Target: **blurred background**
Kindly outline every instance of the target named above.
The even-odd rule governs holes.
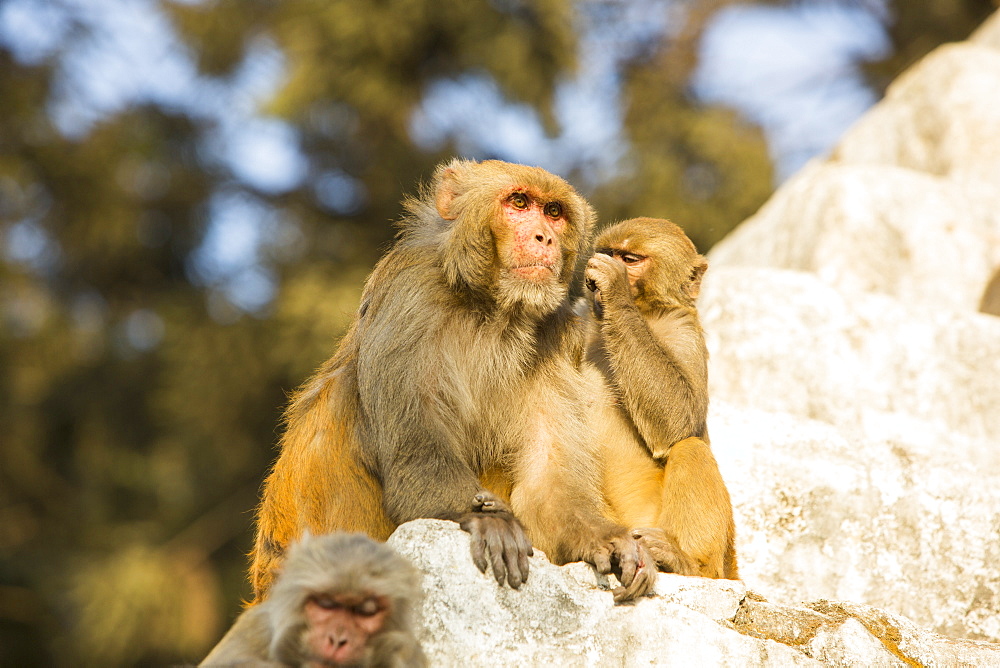
[[[942,42],[964,39],[997,5],[997,0],[828,0],[740,3],[723,0],[203,0],[2,0],[0,15],[0,666],[156,666],[198,661],[217,640],[249,594],[244,572],[258,487],[273,457],[285,398],[333,349],[357,305],[362,280],[391,239],[400,201],[442,160],[457,155],[538,164],[566,177],[593,202],[603,223],[633,215],[667,216],[686,228],[703,253],[761,205],[779,182],[831,145],[903,69]]]

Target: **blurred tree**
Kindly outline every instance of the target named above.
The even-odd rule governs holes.
[[[185,262],[204,232],[204,201],[226,178],[210,172],[198,157],[199,129],[192,119],[153,107],[137,107],[106,120],[81,140],[68,139],[57,132],[46,114],[53,65],[25,66],[0,50],[2,232],[5,243],[0,288],[0,397],[0,421],[4,426],[0,484],[0,665],[117,664],[197,656],[218,628],[218,578],[204,563],[209,553],[238,535],[230,529],[205,541],[174,544],[194,519],[232,495],[237,474],[245,488],[234,515],[251,505],[261,466],[261,435],[272,432],[286,379],[251,352],[262,348],[263,322],[247,318],[226,328],[206,322],[203,290],[189,280]],[[159,583],[186,581],[170,575],[183,554],[187,577],[202,584],[194,596],[175,591],[174,606]],[[138,642],[92,643],[115,634]],[[179,560],[165,558],[152,547],[170,546]],[[229,351],[245,353],[236,379],[236,359]],[[237,393],[249,378],[254,387]],[[238,545],[228,558],[241,559]],[[204,623],[183,625],[181,617]],[[234,394],[224,399],[210,389]],[[177,393],[188,399],[169,401]]]
[[[686,3],[686,11],[679,15],[679,24],[647,55],[636,60],[627,71],[623,102],[626,108],[625,127],[632,146],[622,175],[597,190],[592,197],[605,222],[643,215],[669,218],[684,228],[701,252],[705,252],[739,223],[754,213],[773,191],[773,170],[762,133],[731,110],[703,105],[690,94],[687,85],[697,65],[700,37],[714,14],[733,0],[705,0]]]
[[[888,14],[884,18],[893,49],[886,59],[866,65],[865,70],[872,85],[881,95],[890,83],[907,68],[942,43],[965,40],[1000,4],[999,0],[892,0]],[[853,0],[872,5],[874,11],[878,12],[881,4],[872,0]]]
[[[129,106],[69,138],[52,121],[52,102],[76,44],[99,42],[76,3],[20,4],[18,11],[60,11],[70,24],[65,42],[32,59],[0,47],[0,232],[4,243],[0,263],[0,423],[4,424],[0,468],[0,665],[159,665],[200,659],[246,596],[245,559],[257,489],[270,459],[285,397],[328,352],[356,306],[360,285],[399,211],[399,199],[445,155],[416,151],[406,130],[408,119],[429,81],[476,69],[493,76],[511,98],[533,105],[549,116],[554,79],[573,66],[575,45],[566,1],[437,3],[430,0],[254,2],[225,0],[196,5],[161,5],[171,15],[205,75],[225,86],[261,42],[276,44],[284,53],[289,79],[270,109],[293,124],[309,169],[299,184],[283,191],[248,185],[213,150],[213,118],[155,102]],[[256,216],[263,238],[254,261],[280,292],[249,309],[233,296],[249,279],[217,273],[209,246],[227,206]]]
[[[625,129],[631,146],[620,176],[601,186],[590,196],[606,221],[641,215],[665,216],[682,225],[703,253],[743,220],[756,212],[773,190],[773,172],[762,133],[732,110],[705,105],[689,94],[688,84],[697,65],[701,36],[718,11],[736,0],[678,0],[675,5],[683,10],[672,14],[675,24],[658,46],[633,61],[627,70],[622,102],[626,108]],[[879,95],[897,75],[941,43],[966,39],[1000,4],[998,0],[812,0],[815,4],[839,4],[864,8],[883,20],[893,46],[886,59],[861,64]],[[757,4],[792,5],[811,0],[760,0]]]

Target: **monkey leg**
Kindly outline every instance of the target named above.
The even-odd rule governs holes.
[[[655,526],[676,542],[657,546],[662,550],[678,549],[696,563],[698,575],[712,578],[737,577],[734,544],[734,528],[730,498],[709,445],[699,438],[691,437],[678,442],[670,449],[664,469],[661,509]]]

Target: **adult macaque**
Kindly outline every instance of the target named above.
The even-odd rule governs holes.
[[[372,666],[421,667],[426,665],[425,657],[411,629],[410,615],[412,606],[420,598],[420,575],[412,565],[390,548],[363,535],[340,533],[306,538],[292,545],[267,601],[243,612],[233,626],[199,666],[267,665],[318,668],[322,666]]]
[[[583,560],[619,575],[618,601],[648,593],[656,576],[652,560],[627,529],[602,517],[597,470],[588,441],[585,389],[580,367],[584,341],[567,292],[576,259],[587,241],[594,215],[588,204],[563,180],[541,169],[495,161],[477,162],[457,160],[439,167],[430,186],[417,198],[408,199],[397,243],[377,265],[365,285],[357,318],[334,355],[292,400],[279,456],[265,483],[258,514],[251,577],[256,597],[264,597],[285,546],[303,532],[360,531],[383,541],[398,524],[417,518],[452,518],[471,534],[472,556],[481,570],[491,567],[496,579],[517,589],[526,579],[533,541],[555,564]]]
[[[707,263],[680,228],[667,220],[640,218],[623,222],[604,231],[595,241],[596,254],[589,259],[585,276],[587,287],[594,292],[587,357],[604,390],[592,411],[596,442],[603,453],[604,493],[612,519],[634,529],[633,534],[649,549],[660,569],[686,575],[738,579],[731,500],[710,448],[707,433],[707,350],[694,301]]]

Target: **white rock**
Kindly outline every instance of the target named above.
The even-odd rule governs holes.
[[[910,658],[919,665],[931,667],[974,666],[1000,666],[1000,644],[954,639],[921,630],[908,619],[868,606],[844,602],[819,601],[809,605],[815,610],[840,617],[850,615],[855,622],[860,622],[867,630],[875,630],[887,648],[898,656]]]
[[[656,586],[658,594],[629,605],[614,606],[611,592],[597,585],[602,578],[589,578],[580,572],[594,570],[583,564],[554,567],[540,552],[532,558],[529,580],[517,591],[498,586],[493,578],[480,573],[471,562],[468,535],[451,522],[421,520],[401,525],[388,542],[424,572],[420,639],[432,666],[483,666],[542,665],[564,666],[717,665],[750,666],[817,666],[804,652],[771,640],[747,636],[730,628],[746,590],[741,583],[662,575]]]
[[[530,579],[518,592],[501,586],[472,566],[468,536],[452,522],[420,520],[400,526],[388,542],[423,572],[425,597],[418,614],[418,635],[432,666],[500,666],[523,665],[582,666],[642,666],[646,665],[779,667],[794,666],[1000,665],[1000,646],[988,643],[953,640],[922,630],[907,619],[869,606],[827,601],[794,606],[769,603],[747,593],[742,583],[660,575],[656,594],[629,605],[614,606],[608,583],[583,564],[555,567],[539,553],[532,558]]]
[[[658,577],[655,593],[667,601],[679,604],[696,611],[718,622],[730,621],[734,618],[741,603],[746,595],[746,587],[741,581],[719,580],[714,582],[699,578],[693,578],[671,574],[661,573]]]
[[[717,400],[860,428],[870,421],[883,425],[887,416],[904,415],[937,427],[941,434],[957,434],[983,446],[977,455],[996,462],[996,441],[1000,436],[1000,318],[969,311],[909,307],[884,295],[838,290],[809,273],[764,269],[715,267],[706,273],[699,305],[710,355],[710,397]]]
[[[760,211],[711,249],[707,279],[720,268],[736,266],[770,267],[808,272],[846,294],[868,291],[882,293],[919,308],[977,311],[984,287],[1000,261],[1000,188],[944,179],[896,167],[812,162],[785,184]],[[785,295],[765,294],[771,301],[780,303]],[[1000,136],[996,150],[1000,156]]]
[[[844,435],[829,425],[782,414],[752,411],[718,404],[710,416],[713,447],[734,502],[741,575],[749,587],[773,600],[789,601],[831,598],[864,602],[903,614],[941,633],[995,639],[1000,636],[996,610],[1000,589],[995,555],[1000,554],[1000,476],[963,461],[948,462],[948,454],[962,443],[943,443],[941,449],[925,451],[901,441],[871,441]]]
[[[812,163],[787,182],[760,211],[714,248],[699,303],[710,349],[711,440],[735,504],[741,574],[750,588],[773,600],[850,599],[809,643],[811,655],[837,664],[839,651],[860,657],[866,646],[874,652],[865,663],[891,662],[847,617],[857,619],[899,659],[893,641],[923,665],[999,665],[993,644],[980,646],[925,633],[905,619],[906,631],[890,617],[896,612],[942,634],[1000,641],[1000,318],[976,313],[985,283],[1000,264],[1000,14],[996,14],[967,43],[942,46],[898,79],[884,99],[849,131],[829,161]],[[862,619],[864,604],[886,609],[876,621]],[[773,621],[772,638],[799,627]],[[808,620],[786,611],[781,619]]]
[[[861,665],[872,668],[906,667],[906,663],[894,655],[856,619],[852,618],[833,628],[822,628],[807,646],[807,653],[825,665],[840,666],[856,666]]]
[[[966,42],[939,47],[892,83],[884,99],[862,117],[847,133],[833,153],[833,159],[851,163],[870,163],[900,166],[929,174],[946,176],[956,180],[1000,183],[1000,156],[994,150],[1000,142],[1000,50],[985,44]]]

